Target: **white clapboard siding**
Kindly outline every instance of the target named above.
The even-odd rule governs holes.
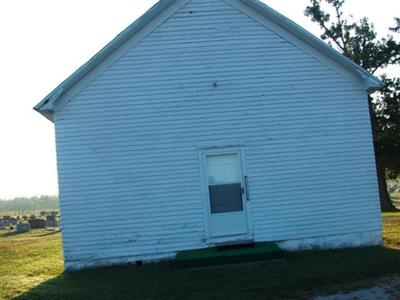
[[[66,262],[125,257],[148,257],[174,253],[180,250],[206,247],[206,205],[201,185],[199,150],[210,146],[233,145],[244,147],[246,155],[246,166],[249,183],[251,223],[255,241],[277,241],[380,230],[374,157],[366,94],[361,88],[326,62],[315,58],[300,46],[288,40],[221,0],[190,1],[134,47],[130,48],[63,105],[55,116],[64,247]]]

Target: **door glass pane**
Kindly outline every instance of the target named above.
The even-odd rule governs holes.
[[[227,154],[225,155],[219,155],[207,156],[207,166],[208,184],[211,212],[213,214],[239,211],[243,211],[242,188],[239,154]]]
[[[209,186],[210,199],[211,205],[211,212],[212,214],[228,212],[241,211],[243,210],[242,196],[241,189],[241,183],[234,183],[232,184],[228,184]]]
[[[230,183],[241,182],[240,167],[239,159],[238,154],[228,154],[224,155],[207,156],[207,160],[208,178],[209,185],[223,184]]]

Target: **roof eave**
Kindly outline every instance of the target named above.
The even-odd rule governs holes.
[[[49,120],[49,121],[54,122],[54,120],[53,115],[54,117],[54,111],[52,110],[45,110],[41,109],[36,106],[33,109],[42,115]]]
[[[383,81],[372,75],[362,68],[358,69],[358,70],[360,77],[364,80],[365,86],[368,92],[368,93],[372,93],[382,88],[384,85]]]

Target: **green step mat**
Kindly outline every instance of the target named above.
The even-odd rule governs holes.
[[[177,254],[176,261],[180,267],[204,267],[209,266],[230,264],[254,262],[278,259],[283,257],[283,251],[274,243],[261,243],[259,244],[242,246],[228,247],[226,249],[210,248],[180,252]]]

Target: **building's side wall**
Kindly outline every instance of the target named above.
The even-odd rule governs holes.
[[[246,155],[247,174],[249,178],[251,220],[255,241],[277,241],[307,239],[329,236],[371,234],[380,230],[379,204],[366,94],[349,79],[223,1],[207,0],[189,3],[100,74],[74,97],[55,115],[64,252],[67,267],[102,264],[169,257],[179,250],[206,247],[205,201],[201,186],[199,150],[207,147],[231,145],[244,147]]]

